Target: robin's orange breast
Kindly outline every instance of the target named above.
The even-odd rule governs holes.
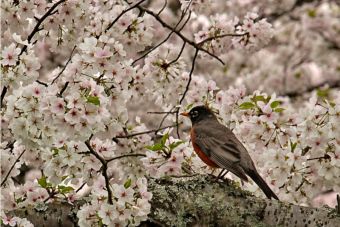
[[[203,162],[207,165],[211,167],[218,168],[219,166],[208,157],[199,147],[199,146],[196,145],[195,140],[196,139],[195,134],[193,128],[191,130],[191,139],[193,147],[196,153]]]

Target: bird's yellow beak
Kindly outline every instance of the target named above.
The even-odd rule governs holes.
[[[183,112],[179,114],[186,117],[189,117],[189,113],[187,112]]]

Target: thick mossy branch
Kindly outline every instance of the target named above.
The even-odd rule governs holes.
[[[316,208],[302,207],[272,200],[266,200],[255,197],[248,192],[243,191],[232,182],[217,182],[215,178],[203,175],[199,175],[191,178],[185,177],[181,178],[149,179],[149,189],[153,194],[152,203],[152,211],[149,215],[149,220],[141,225],[144,226],[231,226],[287,226],[291,227],[327,226],[331,227],[340,226],[340,215],[337,215],[335,209],[325,208]],[[72,224],[77,223],[76,216],[77,209],[85,201],[79,201],[74,206],[65,203],[59,204],[49,204],[39,209],[22,209],[11,213],[21,217],[25,217],[37,226],[71,226],[75,226]]]
[[[152,212],[149,216],[151,221],[153,220],[160,225],[165,226],[304,226],[340,226],[340,216],[336,216],[335,210],[327,208],[321,209],[297,206],[276,201],[257,198],[247,192],[243,191],[232,183],[218,182],[214,179],[208,176],[201,175],[190,179],[177,179],[149,180],[149,189],[153,192],[152,207]]]

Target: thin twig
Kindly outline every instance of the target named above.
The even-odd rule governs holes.
[[[198,174],[193,174],[189,175],[167,175],[166,177],[178,178],[182,178],[193,177],[200,175]]]
[[[146,113],[150,114],[174,114],[177,112],[175,111],[150,111]]]
[[[93,155],[101,162],[102,166],[102,174],[105,180],[106,187],[108,195],[108,199],[107,199],[109,204],[113,204],[112,197],[112,192],[110,187],[109,178],[107,174],[107,161],[102,157],[94,150],[90,144],[89,140],[87,141],[85,141],[85,143],[91,154]]]
[[[76,45],[75,45],[72,50],[67,62],[66,63],[63,68],[59,73],[53,80],[51,84],[53,84],[60,76],[64,71],[71,60],[73,56],[73,54],[76,48]]]
[[[215,36],[214,37],[210,37],[196,44],[200,45],[204,44],[206,42],[216,39],[227,37],[237,37],[247,35],[250,33],[237,34],[229,33],[228,34],[224,34]]]
[[[161,128],[165,120],[171,113],[175,107],[172,107],[168,112],[162,119],[158,127],[159,128]],[[175,114],[179,111],[177,110],[173,112],[175,113],[173,114]],[[158,132],[159,131],[155,131],[155,136]]]
[[[175,114],[176,120],[176,125],[178,123],[179,119],[179,109],[181,108],[177,108],[176,115]],[[179,140],[180,138],[179,129],[178,125],[176,128],[176,133]]]
[[[4,87],[1,93],[1,98],[0,105],[2,108],[4,98],[8,90],[7,86],[4,86]]]
[[[183,101],[185,97],[187,92],[188,92],[190,84],[192,79],[192,75],[195,67],[195,63],[199,50],[200,49],[196,49],[192,63],[192,65],[191,70],[189,74],[189,78],[188,82],[186,86],[186,88],[181,98],[179,103],[182,104]]]
[[[179,37],[184,41],[185,41],[190,45],[199,50],[205,53],[206,53],[220,62],[221,64],[225,65],[225,64],[222,59],[205,49],[200,46],[193,41],[184,36],[183,34],[176,30],[164,21],[156,14],[152,11],[146,8],[139,6],[138,7],[139,9],[146,12],[147,13],[152,16],[164,27],[172,31]]]
[[[320,161],[324,159],[330,159],[330,156],[327,154],[326,154],[323,156],[312,158],[307,159],[307,161],[319,160]]]
[[[64,85],[60,92],[56,95],[59,97],[61,97],[64,91],[67,89],[69,82],[67,81]]]
[[[161,9],[157,14],[158,15],[160,15],[165,8],[166,8],[167,4],[167,0],[165,0],[163,7]]]
[[[182,54],[186,44],[186,42],[184,41],[180,51],[177,57],[175,57],[177,58],[168,63],[168,67],[169,66],[174,63],[178,61],[178,60]]]
[[[339,216],[340,214],[340,196],[338,193],[336,198],[337,202],[337,212]]]
[[[86,184],[86,182],[85,182],[77,189],[76,189],[75,193],[76,191],[76,193],[80,191]]]
[[[105,34],[124,14],[131,10],[135,8],[145,1],[146,0],[142,0],[140,1],[134,5],[122,11],[108,26],[105,30]]]
[[[124,138],[126,139],[141,135],[145,134],[149,134],[155,132],[157,132],[164,129],[176,127],[178,125],[176,124],[172,125],[171,125],[156,129],[140,132],[126,135],[113,137],[113,139],[111,140],[117,139]]]
[[[37,23],[32,31],[28,36],[27,41],[28,39],[28,43],[30,43],[35,34],[40,30],[42,30],[39,27],[48,16],[52,15],[53,12],[56,7],[62,3],[66,1],[67,0],[61,0],[57,2],[39,19],[38,19]],[[19,55],[19,58],[23,52],[27,49],[27,45],[24,45]]]
[[[188,6],[183,12],[182,10],[182,14],[179,20],[175,26],[175,27],[171,29],[171,31],[166,38],[156,45],[150,49],[141,56],[132,62],[131,65],[133,65],[140,60],[144,58],[149,54],[167,41],[175,31],[179,25],[182,21],[185,16],[188,9]],[[183,25],[179,30],[183,29]],[[187,20],[186,22],[183,24],[186,24]],[[190,18],[190,14],[189,17],[187,18]]]
[[[4,179],[1,184],[2,187],[8,178],[16,163],[19,162],[20,159],[25,152],[26,150],[25,148],[17,158],[13,164],[12,165],[9,171],[6,175]]]
[[[186,20],[181,27],[177,30],[178,32],[182,31],[190,19],[191,17],[191,11],[189,11],[189,14]]]
[[[126,154],[124,155],[123,155],[111,158],[112,159],[107,159],[107,161],[106,159],[107,163],[112,161],[115,160],[127,157],[138,157],[143,156],[141,157],[146,157],[146,155],[144,154]]]
[[[42,85],[46,87],[48,87],[48,83],[47,85],[46,83],[39,80],[36,80],[37,83]]]

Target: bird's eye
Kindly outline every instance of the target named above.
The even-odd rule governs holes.
[[[193,111],[191,114],[192,117],[195,118],[198,116],[198,111]]]

